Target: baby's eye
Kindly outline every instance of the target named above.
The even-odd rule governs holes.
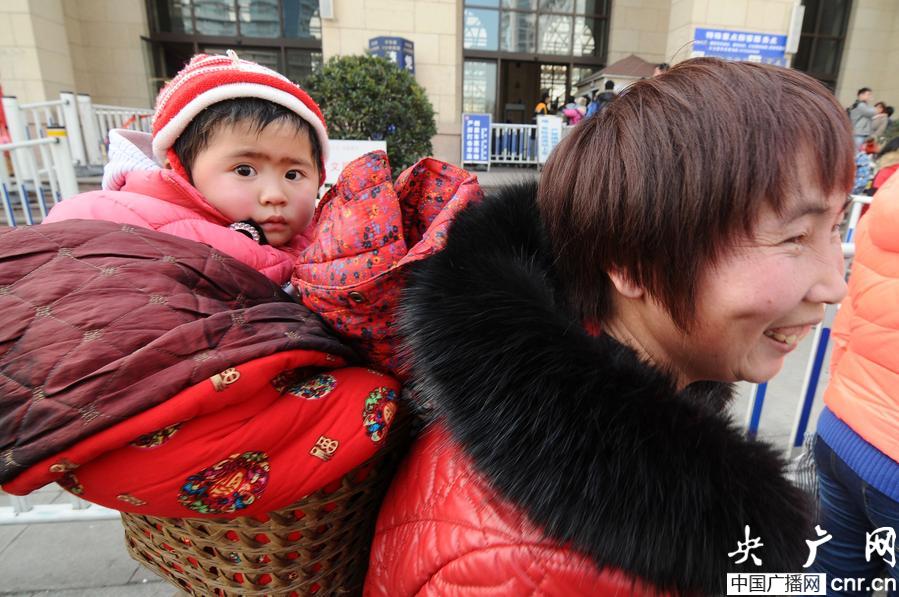
[[[240,176],[244,177],[248,177],[257,173],[254,168],[248,165],[240,165],[235,167],[233,171]]]
[[[298,170],[294,169],[293,170],[289,170],[285,175],[285,177],[289,180],[297,180],[301,178],[303,173]]]

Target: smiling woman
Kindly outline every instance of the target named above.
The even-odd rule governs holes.
[[[722,595],[728,572],[800,572],[807,555],[811,507],[782,474],[783,463],[769,446],[743,437],[723,413],[734,380],[766,381],[781,368],[784,358],[822,317],[825,304],[840,301],[846,292],[838,227],[853,174],[851,129],[842,108],[822,85],[799,72],[755,64],[696,58],[679,64],[663,75],[635,83],[598,116],[573,129],[551,156],[538,184],[509,187],[460,213],[450,230],[445,250],[426,261],[410,278],[401,318],[412,369],[412,386],[436,423],[419,441],[381,511],[367,585],[369,595],[525,594],[560,595],[664,594]],[[736,556],[740,541],[758,537],[757,566],[742,567]]]

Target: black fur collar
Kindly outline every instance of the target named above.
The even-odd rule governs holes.
[[[783,462],[768,445],[745,439],[721,410],[732,390],[727,384],[699,383],[678,394],[667,376],[640,361],[632,351],[607,337],[590,338],[563,305],[554,278],[547,242],[536,210],[536,183],[507,188],[461,213],[451,229],[446,249],[414,269],[403,302],[401,323],[412,365],[414,387],[498,491],[521,508],[553,538],[589,554],[600,565],[620,569],[667,591],[723,595],[727,572],[800,571],[807,552],[810,507],[804,495],[783,477]],[[747,525],[765,545],[753,551],[764,563],[735,565],[727,553],[735,551]]]

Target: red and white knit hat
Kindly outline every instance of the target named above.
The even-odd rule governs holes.
[[[319,168],[321,185],[325,178],[325,165],[328,154],[328,138],[324,118],[318,106],[306,92],[281,74],[253,62],[240,59],[233,50],[228,50],[225,56],[198,54],[159,92],[152,124],[152,147],[155,158],[162,164],[167,157],[172,168],[187,179],[186,171],[171,148],[175,142],[192,120],[204,109],[216,103],[226,100],[245,97],[264,99],[280,105],[294,112],[310,124],[318,138],[321,149]]]

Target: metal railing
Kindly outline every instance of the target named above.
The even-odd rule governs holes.
[[[25,224],[31,225],[36,221],[32,206],[36,205],[39,213],[39,221],[46,217],[50,207],[57,202],[78,193],[78,185],[66,137],[66,130],[61,127],[45,129],[47,137],[0,145],[0,199],[8,226],[17,226],[20,217]],[[9,171],[8,162],[12,164],[15,176]]]
[[[537,126],[526,124],[491,124],[491,144],[490,159],[491,165],[508,164],[538,164],[537,143]]]
[[[45,137],[47,129],[63,126],[67,129],[70,155],[75,166],[89,166],[102,167],[107,160],[108,133],[111,128],[128,128],[149,132],[153,109],[93,104],[89,95],[61,92],[59,100],[20,104],[15,96],[3,96],[2,101],[12,142],[16,143]]]
[[[102,140],[103,162],[106,162],[106,152],[109,142],[108,136],[111,129],[118,128],[151,132],[151,121],[153,114],[153,110],[147,109],[95,104],[93,108],[94,118],[97,128],[97,133]]]

